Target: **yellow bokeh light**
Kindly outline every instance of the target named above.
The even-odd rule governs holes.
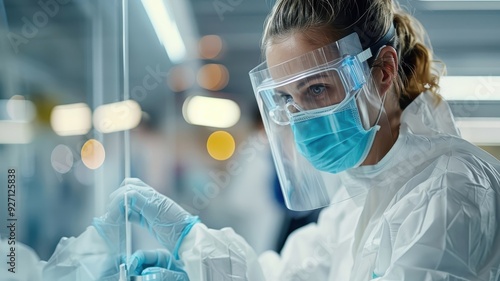
[[[100,167],[103,163],[105,159],[105,151],[103,145],[98,141],[94,139],[89,139],[83,146],[81,150],[81,155],[82,161],[87,168],[92,169],[96,169]]]
[[[226,160],[232,156],[235,150],[235,142],[233,136],[227,132],[223,131],[216,131],[210,135],[207,141],[207,150],[211,157],[217,160]]]

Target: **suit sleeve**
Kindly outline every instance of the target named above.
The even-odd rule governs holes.
[[[350,206],[354,202],[346,201],[342,207],[338,205],[323,210],[317,223],[312,223],[293,232],[288,238],[281,253],[270,251],[264,252],[259,258],[245,240],[234,232],[230,227],[219,230],[210,229],[202,224],[197,224],[185,238],[180,249],[180,256],[183,261],[190,280],[254,280],[259,281],[266,280],[271,281],[284,280],[328,280],[335,276],[335,280],[347,280],[343,276],[348,278],[352,264],[351,250],[354,229],[361,210],[356,206]]]

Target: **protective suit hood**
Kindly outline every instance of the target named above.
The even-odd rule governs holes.
[[[359,194],[355,199],[361,207],[365,199],[366,194],[372,185],[374,177],[379,176],[385,172],[395,163],[403,163],[407,161],[408,155],[402,151],[403,147],[407,145],[406,140],[409,134],[429,137],[441,134],[450,135],[456,137],[460,137],[460,133],[456,125],[450,108],[447,102],[439,96],[435,95],[430,92],[423,92],[414,101],[409,104],[401,114],[400,123],[400,129],[398,139],[386,155],[377,163],[373,165],[362,166],[348,170],[341,174],[339,178],[348,193]]]
[[[460,137],[460,133],[456,125],[450,108],[447,102],[441,97],[439,97],[430,92],[424,92],[417,97],[403,112],[401,116],[401,132],[410,132],[416,135],[420,135],[429,136],[439,134],[449,134],[455,136]]]

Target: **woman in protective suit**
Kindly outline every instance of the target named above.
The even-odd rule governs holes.
[[[94,223],[101,236],[108,237],[110,232],[102,229],[120,220],[126,192],[131,208],[130,218],[146,227],[165,248],[157,253],[139,252],[133,255],[128,268],[139,275],[144,267],[160,265],[146,257],[168,251],[181,263],[190,280],[486,280],[493,281],[500,280],[500,163],[489,154],[460,138],[448,105],[439,95],[439,74],[432,59],[432,50],[424,43],[425,35],[420,24],[391,0],[278,0],[266,22],[262,45],[266,60],[249,73],[272,150],[276,167],[287,206],[294,210],[307,210],[327,206],[321,213],[317,223],[305,226],[291,234],[280,253],[266,252],[258,258],[248,244],[230,228],[219,230],[210,229],[171,200],[137,179],[127,179],[112,196],[109,213]],[[167,270],[156,267],[156,273],[160,276]]]

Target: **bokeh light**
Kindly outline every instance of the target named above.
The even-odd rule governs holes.
[[[0,120],[0,132],[2,132],[0,135],[0,144],[24,144],[29,143],[34,139],[35,131],[32,124],[28,122],[22,122],[7,120],[9,121]]]
[[[52,128],[58,135],[63,136],[83,135],[87,134],[90,130],[92,125],[91,118],[91,111],[87,104],[83,103],[78,103],[76,104],[72,104],[55,106],[52,110],[50,117],[50,121]]]
[[[232,156],[235,150],[235,143],[234,139],[232,135],[225,131],[216,131],[210,135],[207,141],[207,151],[211,157],[217,160],[226,160]]]
[[[6,109],[7,113],[11,120],[20,121],[24,121],[31,122],[34,118],[36,113],[36,109],[34,105],[31,101],[27,101],[23,96],[19,95],[13,95],[7,102]]]
[[[51,162],[53,169],[59,173],[64,174],[70,171],[73,166],[74,162],[74,160],[72,152],[68,146],[64,145],[61,144],[56,146],[53,150],[51,154]]]
[[[223,47],[223,43],[221,38],[217,35],[207,35],[202,37],[199,41],[199,46],[198,44],[200,57],[204,59],[213,59],[219,56],[221,52]]]
[[[229,73],[226,67],[220,64],[207,64],[202,66],[199,71],[197,77],[198,84],[203,88],[209,90],[213,91],[217,91],[222,89],[227,86],[229,79]]]
[[[142,112],[140,105],[135,100],[126,100],[118,102],[102,105],[96,108],[94,112],[93,121],[94,126],[100,133],[109,133],[133,129],[141,122]]]
[[[185,100],[182,110],[183,116],[187,123],[196,125],[220,128],[228,128],[234,126],[239,120],[241,116],[241,110],[237,103],[229,99],[225,99],[202,96],[192,96]]]
[[[85,166],[92,170],[99,168],[103,163],[105,159],[105,150],[102,144],[98,141],[94,139],[89,139],[83,146],[81,150],[81,158]]]
[[[189,66],[185,65],[179,65],[171,68],[167,78],[167,83],[170,89],[175,92],[181,92],[185,91],[189,89],[194,85],[195,79],[194,80],[195,75],[194,71]]]

